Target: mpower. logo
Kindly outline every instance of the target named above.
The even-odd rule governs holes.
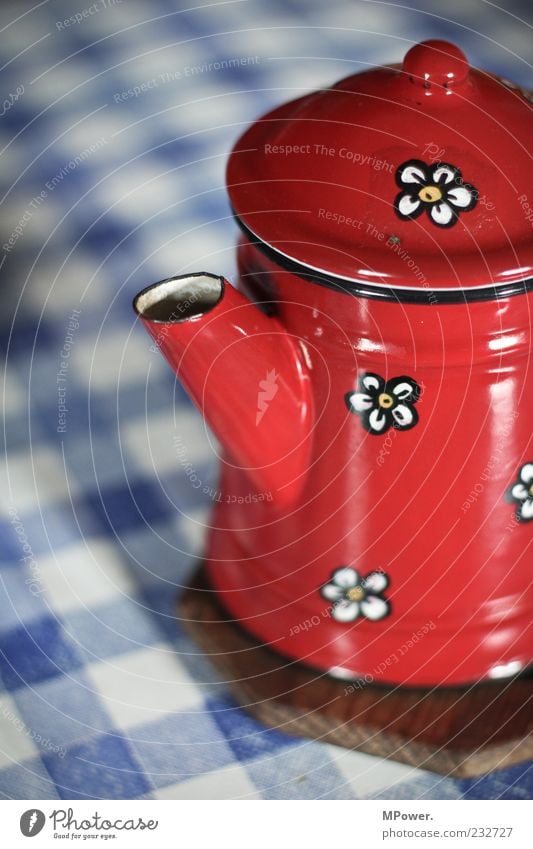
[[[46,819],[45,815],[40,809],[30,809],[23,813],[20,819],[20,829],[23,835],[27,837],[33,837],[40,833],[44,826]]]

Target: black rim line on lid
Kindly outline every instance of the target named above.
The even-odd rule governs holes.
[[[460,304],[483,301],[496,300],[526,293],[533,290],[533,277],[513,282],[513,283],[459,290],[421,288],[417,290],[398,287],[374,286],[361,281],[355,281],[311,269],[303,263],[288,257],[266,243],[250,230],[237,214],[233,213],[237,224],[253,245],[257,248],[270,260],[285,270],[310,282],[348,294],[369,299],[428,305]]]

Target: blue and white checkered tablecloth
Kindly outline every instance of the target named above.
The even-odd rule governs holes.
[[[210,498],[193,486],[173,447],[177,435],[197,476],[216,487],[216,456],[200,418],[134,318],[130,300],[140,288],[162,277],[206,267],[233,279],[235,230],[224,189],[224,166],[231,144],[249,122],[273,105],[377,62],[399,60],[412,43],[433,36],[456,40],[476,63],[530,86],[531,36],[520,19],[532,14],[526,5],[506,3],[506,13],[485,2],[413,2],[411,10],[393,3],[356,0],[231,0],[219,3],[117,0],[1,4],[0,55],[4,104],[0,104],[2,349],[5,357],[4,414],[5,459],[0,490],[0,797],[17,799],[158,798],[387,798],[391,799],[532,798],[533,771],[528,763],[473,780],[457,780],[264,728],[238,708],[209,661],[186,636],[173,616],[176,592],[187,583],[202,549]]]

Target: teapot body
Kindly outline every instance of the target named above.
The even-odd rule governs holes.
[[[533,241],[531,237],[531,93],[470,64],[460,48],[434,39],[410,48],[402,63],[370,69],[276,107],[249,126],[235,144],[227,165],[229,201],[243,232],[238,251],[240,292],[206,271],[170,278],[139,293],[135,310],[225,449],[206,554],[208,576],[223,605],[245,630],[286,657],[343,678],[415,686],[454,685],[521,674],[533,660],[533,596],[529,565],[533,516],[533,466],[531,376],[533,293]]]
[[[365,297],[307,280],[277,263],[244,236],[239,245],[240,288],[266,312],[275,314],[299,345],[311,378],[314,412],[311,457],[298,501],[280,508],[275,493],[254,490],[247,472],[229,461],[223,464],[206,556],[209,579],[227,610],[249,633],[287,657],[344,678],[416,686],[450,685],[512,675],[526,668],[533,655],[532,593],[529,571],[533,490],[530,378],[532,293],[442,304],[429,287],[414,301]],[[265,384],[258,394],[258,413],[277,427],[276,392],[267,385],[277,379],[265,361]]]

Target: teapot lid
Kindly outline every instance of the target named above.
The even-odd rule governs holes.
[[[524,290],[524,281],[533,276],[533,161],[529,150],[532,136],[531,94],[492,74],[471,68],[459,47],[433,39],[411,47],[401,65],[375,68],[346,78],[335,85],[284,104],[255,122],[236,143],[228,164],[228,189],[235,214],[244,229],[279,261],[300,272],[314,272],[355,291],[391,292],[400,297],[425,289],[450,291],[450,298],[493,297],[496,291],[506,294]]]

